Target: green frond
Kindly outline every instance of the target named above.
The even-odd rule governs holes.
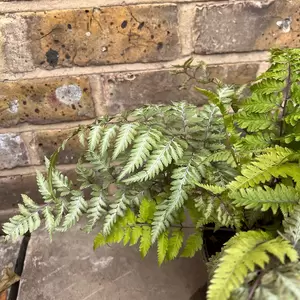
[[[109,148],[110,147],[113,140],[116,136],[119,128],[117,125],[113,125],[113,126],[106,128],[103,135],[101,143],[101,155],[104,156],[106,155]]]
[[[104,131],[104,129],[103,125],[98,123],[91,126],[88,137],[88,147],[89,151],[93,151],[99,146],[101,139],[101,137]]]
[[[86,142],[86,128],[83,126],[79,128],[78,132],[77,136],[78,134],[78,138],[79,142],[83,148],[84,146],[85,148]]]
[[[291,125],[293,126],[297,126],[295,125],[299,124],[300,118],[300,108],[297,108],[295,111],[287,115],[284,120],[285,120],[286,123]]]
[[[197,183],[197,186],[216,195],[219,194],[221,194],[227,189],[224,187],[216,185],[212,185],[204,184],[199,183],[198,185]]]
[[[37,171],[36,173],[36,177],[38,189],[40,193],[44,200],[45,201],[51,201],[52,199],[52,194],[47,181],[46,180],[44,176],[41,172]]]
[[[106,245],[107,241],[106,243],[106,239],[102,233],[100,233],[102,232],[98,233],[94,239],[94,243],[93,248],[95,250],[100,247]]]
[[[85,200],[82,192],[80,191],[74,190],[71,197],[67,207],[68,212],[65,217],[64,220],[62,227],[62,230],[65,231],[75,225],[79,220],[79,219],[82,215],[82,214],[86,212],[88,206],[86,200]]]
[[[124,217],[126,211],[129,204],[130,204],[130,200],[128,199],[124,193],[120,194],[122,195],[117,195],[117,196],[114,203],[110,204],[108,214],[106,215],[103,227],[103,232],[105,236],[109,235],[113,227],[113,226],[117,221],[118,217]]]
[[[249,114],[243,111],[242,111],[235,116],[235,120],[241,128],[246,129],[250,132],[255,132],[264,130],[269,129],[269,130],[273,128],[275,123],[275,121],[273,117],[265,114],[253,113]]]
[[[69,178],[56,169],[55,168],[52,172],[52,183],[54,188],[59,192],[61,197],[67,196],[71,191],[72,182],[69,179]]]
[[[130,124],[125,124],[120,127],[119,133],[116,139],[115,148],[114,150],[112,159],[115,159],[131,145],[134,140],[135,136],[137,133],[137,129],[139,125],[138,123],[128,123]]]
[[[149,128],[148,130],[144,130],[140,131],[138,137],[135,139],[132,150],[131,150],[128,161],[118,178],[118,181],[122,179],[127,175],[133,172],[137,169],[141,167],[150,155],[150,151],[155,147],[160,140],[162,136],[160,132],[153,128]]]
[[[148,226],[142,226],[142,232],[140,240],[140,244],[139,249],[142,257],[144,258],[147,254],[151,246],[151,228]]]
[[[132,229],[132,231],[130,241],[130,246],[137,244],[139,240],[142,235],[142,227],[140,226],[134,226]]]
[[[26,208],[33,210],[39,210],[40,206],[36,203],[28,196],[24,194],[21,194],[22,199],[24,204]]]
[[[299,243],[300,239],[300,206],[298,205],[294,207],[294,211],[288,214],[290,215],[286,216],[283,222],[284,231],[285,235],[291,242],[298,251],[300,251],[300,247]]]
[[[294,141],[299,142],[300,140],[300,133],[290,133],[292,134],[288,134],[283,137],[284,142],[288,144]]]
[[[124,231],[123,244],[125,246],[129,243],[131,239],[132,229],[132,228],[128,226],[124,228]]]
[[[253,94],[250,98],[246,99],[242,104],[241,107],[243,111],[247,112],[247,114],[252,113],[257,113],[261,114],[266,113],[278,108],[280,106],[282,99],[282,97],[277,97],[279,96],[275,94],[265,95],[257,94]]]
[[[220,150],[222,151],[218,151],[208,156],[207,159],[208,162],[221,162],[219,161],[225,162],[231,166],[234,167],[236,167],[236,163],[235,163],[234,159],[230,150]]]
[[[281,176],[286,177],[286,173],[283,169],[279,168],[286,162],[293,152],[287,148],[283,148],[278,146],[278,147],[268,149],[265,154],[259,156],[248,164],[244,165],[241,171],[242,176],[237,176],[234,181],[228,184],[228,188],[233,191],[234,191],[251,186],[252,187],[260,183],[264,183],[268,181],[273,177],[277,177]]]
[[[274,79],[271,79],[267,78],[269,79],[264,79],[260,81],[253,86],[252,85],[252,90],[255,90],[255,92],[259,92],[259,94],[266,95],[270,95],[277,92],[281,92],[284,88],[285,86],[285,82]]]
[[[273,239],[272,235],[262,231],[239,232],[225,244],[224,254],[220,259],[220,263],[215,271],[207,294],[208,300],[216,300],[214,299],[224,300],[229,299],[231,292],[242,284],[248,273],[254,271],[256,266],[258,266],[263,269],[270,260],[269,254],[271,254],[279,259],[281,263],[285,262],[286,255],[289,259],[289,260],[294,262],[298,260],[297,252],[294,249],[288,242],[280,237]]]
[[[167,254],[168,250],[169,241],[168,236],[168,232],[163,232],[158,239],[157,243],[157,247],[158,263],[160,265],[163,263]]]
[[[181,257],[194,257],[196,253],[197,252],[202,249],[203,243],[203,233],[201,232],[197,232],[195,233],[190,235],[187,240],[186,243],[186,244],[181,254]]]
[[[52,212],[52,209],[48,206],[46,206],[43,210],[42,212],[45,220],[45,226],[49,234],[51,240],[52,237],[52,234],[55,229],[56,226],[54,216]]]
[[[230,198],[234,200],[233,203],[238,206],[243,206],[247,209],[251,209],[265,211],[271,209],[274,215],[279,208],[284,214],[293,210],[295,205],[299,204],[300,193],[296,191],[293,187],[287,186],[283,184],[277,184],[274,189],[267,186],[260,187],[260,186],[253,188],[241,189],[235,192],[230,193]]]
[[[156,241],[159,235],[167,229],[173,221],[176,214],[183,207],[184,203],[188,198],[188,192],[191,186],[194,186],[194,183],[199,181],[200,175],[194,162],[194,158],[192,156],[186,166],[175,169],[174,170],[171,176],[172,180],[171,185],[171,194],[169,198],[158,205],[154,217],[152,232],[152,242]]]
[[[138,222],[142,223],[151,222],[153,219],[156,208],[156,203],[153,201],[147,199],[147,198],[143,198],[140,204],[139,211]]]
[[[16,215],[9,219],[9,222],[4,223],[2,229],[5,234],[6,234],[6,239],[8,239],[17,240],[20,236],[24,236],[27,232],[32,232],[38,228],[40,227],[41,223],[40,217],[38,212],[35,212],[31,213],[29,212],[24,215],[20,214],[21,215]]]
[[[298,262],[296,263],[291,263],[284,265],[279,266],[269,271],[262,277],[260,286],[257,289],[254,296],[254,300],[266,299],[283,300],[296,300],[300,299],[300,263]]]
[[[92,188],[93,190],[91,194],[92,197],[88,202],[87,214],[88,222],[84,229],[87,233],[91,232],[98,220],[99,221],[107,212],[107,200],[103,190],[98,186],[93,184]]]
[[[143,170],[132,176],[127,179],[123,180],[126,183],[130,183],[152,179],[156,176],[172,163],[172,161],[178,161],[183,155],[183,150],[181,146],[173,138],[170,140],[163,140],[153,151],[150,156],[147,160],[146,164]]]
[[[274,137],[273,135],[266,133],[256,132],[258,133],[250,134],[252,135],[249,134],[239,140],[235,146],[239,151],[260,150],[265,149],[271,146],[272,144],[272,140]]]
[[[178,255],[181,248],[183,244],[183,241],[184,235],[183,231],[178,229],[179,230],[174,230],[173,229],[172,234],[169,240],[167,252],[166,256],[168,260],[174,260]]]

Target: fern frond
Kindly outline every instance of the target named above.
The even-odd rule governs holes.
[[[197,251],[201,250],[203,245],[203,233],[201,232],[197,232],[195,233],[190,235],[187,240],[184,248],[182,254],[181,252],[181,257],[194,257]]]
[[[6,239],[12,238],[10,239],[15,240],[16,240],[21,236],[25,235],[28,232],[32,232],[38,228],[40,227],[41,222],[40,217],[38,212],[32,212],[34,213],[29,213],[25,215],[16,215],[9,219],[9,222],[4,223],[3,227],[3,231],[6,235]]]
[[[48,202],[52,200],[52,194],[47,181],[46,180],[44,176],[41,172],[37,171],[36,173],[36,177],[38,189],[43,198],[45,202]]]
[[[265,95],[257,94],[253,94],[250,98],[246,99],[242,104],[241,107],[247,114],[252,113],[260,113],[260,114],[269,112],[273,110],[278,108],[281,103],[282,99],[282,97],[277,97],[279,96],[275,94]]]
[[[183,150],[181,146],[173,138],[170,140],[165,140],[155,148],[148,159],[146,164],[143,170],[129,178],[123,181],[126,183],[130,183],[152,179],[156,176],[172,163],[173,159],[175,162],[183,156]]]
[[[137,169],[141,167],[146,159],[150,156],[150,152],[157,144],[160,140],[162,136],[160,132],[152,127],[147,130],[143,130],[140,132],[133,145],[133,149],[131,150],[129,158],[127,163],[118,178],[118,181],[122,179],[127,175],[133,172]]]
[[[101,143],[101,155],[104,156],[107,154],[107,151],[110,146],[111,146],[112,140],[116,137],[117,133],[117,132],[119,128],[117,125],[113,125],[113,126],[106,128],[103,134],[102,140]]]
[[[80,191],[74,190],[71,197],[67,207],[68,211],[66,215],[62,226],[62,230],[65,231],[75,225],[79,220],[79,219],[85,211],[86,212],[88,206],[86,200],[85,200],[82,192]]]
[[[158,205],[154,217],[152,232],[152,243],[156,240],[160,234],[168,228],[173,221],[176,214],[183,206],[185,201],[188,199],[188,192],[191,186],[194,186],[194,183],[199,181],[200,175],[197,168],[194,163],[194,156],[189,161],[186,166],[175,169],[170,177],[174,180],[171,183],[171,194],[169,198]]]
[[[209,300],[216,300],[214,299],[224,300],[229,299],[231,292],[240,286],[249,272],[254,270],[256,266],[263,268],[270,260],[269,254],[271,254],[279,259],[281,263],[284,263],[286,255],[292,262],[298,261],[298,257],[297,253],[289,243],[280,237],[273,239],[271,235],[262,231],[239,232],[225,244],[224,255],[221,257],[220,262],[212,278],[207,295]]]
[[[274,299],[279,300],[283,299],[290,300],[296,300],[300,299],[300,266],[299,262],[295,263],[291,263],[284,265],[279,266],[268,272],[263,276],[261,280],[261,285],[256,289],[254,300],[266,299],[270,299],[265,297],[271,295]]]
[[[158,262],[159,266],[163,263],[167,254],[168,250],[169,241],[168,236],[168,232],[163,232],[158,239],[157,244],[157,248]]]
[[[92,197],[88,202],[87,214],[88,222],[84,229],[85,229],[85,231],[89,233],[92,230],[98,220],[99,221],[107,212],[107,200],[103,190],[98,186],[93,184],[92,188],[93,190],[91,194]]]
[[[124,193],[121,193],[123,194],[117,196],[115,202],[110,205],[109,207],[109,211],[105,218],[105,221],[103,227],[103,232],[105,236],[109,235],[112,229],[114,224],[117,222],[117,218],[120,217],[124,217],[126,211],[129,204],[130,204],[130,200],[128,199]]]
[[[279,208],[284,214],[292,211],[295,205],[299,204],[299,200],[300,194],[292,187],[286,186],[283,184],[277,184],[274,189],[267,186],[261,187],[242,189],[239,190],[230,194],[230,198],[234,199],[233,203],[238,206],[243,206],[247,209],[251,209],[265,211],[271,209],[274,215]]]
[[[287,115],[284,120],[285,120],[286,123],[291,125],[294,126],[298,124],[299,124],[300,118],[300,107],[298,108],[293,112]]]
[[[294,211],[289,214],[289,215],[284,218],[283,224],[285,236],[289,239],[296,249],[300,250],[300,244],[299,246],[300,236],[300,207],[299,205],[294,207]]]
[[[88,145],[89,151],[93,152],[98,146],[100,144],[102,133],[103,135],[104,129],[103,125],[98,123],[99,124],[96,124],[92,125],[88,136]]]
[[[168,260],[172,260],[176,258],[178,255],[183,243],[184,234],[182,230],[173,230],[172,233],[171,237],[170,237],[168,246],[167,253],[166,255]]]
[[[251,113],[253,114],[246,114],[248,113],[241,111],[243,112],[241,112],[235,116],[235,120],[241,128],[246,129],[250,132],[255,132],[273,128],[275,123],[275,121],[273,117],[265,114],[258,114]]]
[[[132,231],[130,241],[130,246],[137,244],[139,240],[142,235],[142,227],[140,226],[134,226],[132,229]]]
[[[257,133],[251,135],[249,134],[244,137],[243,137],[235,144],[236,148],[240,150],[238,151],[242,151],[247,150],[245,151],[254,150],[258,150],[265,149],[271,146],[272,142],[272,140],[274,137],[273,135],[266,133],[257,132]]]
[[[270,180],[273,176],[277,177],[281,176],[286,177],[286,173],[283,169],[279,168],[286,162],[293,152],[287,148],[283,148],[278,146],[278,147],[268,149],[267,153],[263,154],[259,156],[253,161],[249,164],[244,165],[241,172],[243,176],[237,176],[234,181],[228,184],[228,188],[233,191],[238,190],[242,188],[252,187],[260,183],[264,183]]]
[[[216,185],[212,185],[204,184],[203,184],[200,183],[196,185],[199,186],[199,187],[216,195],[219,194],[221,194],[227,189],[224,187]]]
[[[56,226],[54,216],[52,212],[52,209],[48,206],[46,206],[43,210],[42,212],[45,220],[45,226],[49,234],[51,240],[52,237],[52,234],[55,229]]]
[[[154,201],[149,200],[146,198],[145,198],[141,201],[140,205],[139,210],[138,222],[142,223],[151,222],[153,219],[156,208],[156,205]]]
[[[60,196],[63,197],[69,194],[70,194],[71,190],[72,183],[67,176],[66,176],[56,169],[55,168],[52,172],[52,183],[54,188],[57,189],[58,192],[60,192]]]
[[[126,150],[133,141],[137,133],[137,129],[139,125],[138,123],[128,123],[130,124],[125,124],[120,127],[119,133],[116,139],[115,147],[112,158],[115,159],[123,152]]]
[[[140,244],[139,249],[142,257],[144,258],[147,254],[151,246],[151,230],[149,226],[142,226],[142,231],[140,240]]]
[[[275,79],[271,79],[267,78],[269,79],[264,79],[252,86],[252,90],[258,92],[263,95],[270,95],[276,92],[279,92],[283,90],[285,86],[285,82],[283,81],[279,81]]]
[[[95,250],[100,247],[103,246],[107,243],[106,240],[106,239],[102,233],[100,233],[102,232],[98,233],[94,239],[93,249]]]

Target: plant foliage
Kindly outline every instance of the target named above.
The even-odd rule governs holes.
[[[98,233],[94,241],[94,249],[107,244],[116,243],[138,246],[142,257],[146,256],[151,247],[156,247],[159,264],[179,257],[192,257],[204,247],[205,230],[230,231],[232,236],[209,262],[210,284],[207,295],[209,300],[246,299],[300,299],[300,269],[299,265],[300,235],[300,50],[296,49],[272,50],[270,68],[252,83],[242,87],[227,85],[214,78],[197,77],[198,71],[206,71],[202,63],[194,68],[190,59],[175,72],[185,74],[187,79],[182,87],[190,80],[196,80],[198,92],[208,99],[208,104],[201,108],[182,102],[169,105],[151,105],[113,116],[105,116],[97,120],[91,125],[79,127],[70,138],[77,136],[80,142],[86,149],[79,160],[76,168],[78,188],[56,168],[57,155],[67,144],[68,138],[46,163],[47,174],[37,173],[37,183],[44,204],[40,206],[27,196],[23,195],[23,204],[19,205],[20,213],[4,224],[3,230],[9,238],[15,239],[38,228],[43,221],[50,235],[57,231],[65,231],[76,224],[83,214],[87,220],[84,230],[89,232],[97,227]],[[189,219],[193,224],[193,231],[188,234],[186,230]],[[203,83],[210,83],[208,90]]]

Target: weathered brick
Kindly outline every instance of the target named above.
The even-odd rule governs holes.
[[[81,10],[67,10],[40,12],[33,14],[22,15],[27,22],[28,28],[28,38],[31,42],[32,56],[36,66],[47,68],[95,65],[99,65],[116,63],[165,61],[177,58],[180,50],[177,31],[177,5],[141,5],[139,6],[123,6],[96,8]]]
[[[90,90],[89,80],[85,77],[70,77],[66,78],[50,78],[29,80],[25,80],[14,82],[4,82],[0,83],[0,127],[7,127],[25,122],[33,124],[43,124],[86,119],[94,117],[94,107]]]
[[[67,130],[55,130],[39,131],[34,134],[34,146],[38,149],[39,157],[42,162],[45,156],[49,158],[57,149],[65,139],[69,137],[73,133],[75,129],[71,129]],[[83,148],[79,142],[78,137],[73,137],[75,138],[70,139],[65,148],[65,149],[60,152],[58,158],[58,163],[63,164],[76,163],[83,152]]]
[[[15,72],[20,72],[29,71],[34,69],[31,52],[30,45],[31,41],[28,40],[27,35],[27,25],[26,21],[22,16],[15,14],[0,15],[0,72],[6,72],[10,71]]]
[[[197,84],[192,80],[188,82],[185,89],[182,89],[182,84],[187,79],[186,75],[174,75],[167,71],[152,71],[154,72],[136,73],[123,73],[103,75],[101,78],[104,96],[106,100],[106,113],[113,114],[128,109],[132,109],[145,104],[169,103],[173,101],[181,101],[185,100],[191,103],[198,105],[205,103],[204,97],[193,88]],[[211,77],[217,77],[228,83],[245,83],[255,79],[259,66],[258,64],[241,64],[237,65],[208,66],[208,72]]]
[[[257,50],[268,50],[273,47],[287,47],[296,48],[300,46],[299,34],[300,28],[299,14],[300,12],[300,6],[298,1],[280,0],[275,0],[271,1],[257,1],[221,4],[208,4],[197,8],[195,27],[196,38],[195,49],[195,53],[215,53],[238,52]],[[282,21],[286,22],[286,31],[280,25]],[[292,21],[291,26],[288,26],[289,21],[284,19],[291,17]]]
[[[7,134],[0,134],[0,170],[3,169],[10,169],[19,166],[24,166],[28,164],[29,162],[27,151],[26,147],[23,141],[19,135],[6,133]]]

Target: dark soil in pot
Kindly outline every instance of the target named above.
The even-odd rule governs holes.
[[[209,258],[210,257],[218,252],[220,252],[223,246],[231,237],[235,235],[235,231],[225,228],[223,228],[215,232],[213,230],[207,229],[204,230],[203,239],[203,257],[207,262]],[[209,285],[205,284],[204,286],[200,288],[191,296],[190,300],[205,300],[206,298],[207,286]],[[209,228],[213,227],[213,223],[206,226]]]

